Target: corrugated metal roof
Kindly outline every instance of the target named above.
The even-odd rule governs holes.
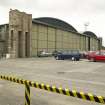
[[[59,19],[54,18],[50,17],[42,17],[40,18],[35,18],[34,17],[33,22],[37,22],[47,25],[53,26],[54,27],[63,29],[68,31],[77,32],[77,30],[72,26],[66,22]]]
[[[86,31],[82,33],[85,34],[89,36],[90,37],[96,37],[97,38],[96,34],[90,31]]]

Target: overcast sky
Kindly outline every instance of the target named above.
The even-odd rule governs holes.
[[[9,21],[8,18],[10,8],[15,9],[19,9],[20,11],[24,11],[32,14],[33,18],[40,17],[53,17],[61,19],[67,22],[77,29],[77,31],[82,32],[85,30],[84,25],[85,23],[89,23],[89,26],[87,28],[88,31],[91,31],[95,33],[98,37],[102,37],[103,39],[103,44],[105,47],[105,21],[105,0],[0,0],[0,24],[3,24],[8,22]]]

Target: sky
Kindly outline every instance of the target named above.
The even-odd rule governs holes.
[[[91,31],[97,35],[98,37],[102,37],[103,39],[103,44],[105,47],[105,22],[104,24],[105,18],[105,0],[0,0],[0,24],[8,23],[9,21],[9,12],[10,8],[13,9],[17,9],[23,12],[24,10],[24,12],[32,14],[33,19],[34,18],[41,17],[52,17],[60,19],[67,22],[73,26],[79,32],[83,32],[85,31],[85,27],[84,24],[88,24],[87,29],[87,31]]]

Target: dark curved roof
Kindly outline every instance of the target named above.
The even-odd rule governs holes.
[[[91,37],[96,37],[97,38],[96,34],[90,31],[86,31],[82,33]]]
[[[43,17],[39,18],[34,18],[33,21],[36,20],[40,22],[42,22],[46,24],[47,23],[48,24],[56,27],[59,28],[70,31],[77,32],[77,30],[72,26],[66,22],[56,18],[48,17]]]

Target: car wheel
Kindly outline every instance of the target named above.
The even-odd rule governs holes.
[[[71,60],[74,61],[75,61],[75,57],[72,57]]]
[[[64,60],[64,58],[61,59]]]
[[[76,61],[79,61],[81,59],[77,58]]]

